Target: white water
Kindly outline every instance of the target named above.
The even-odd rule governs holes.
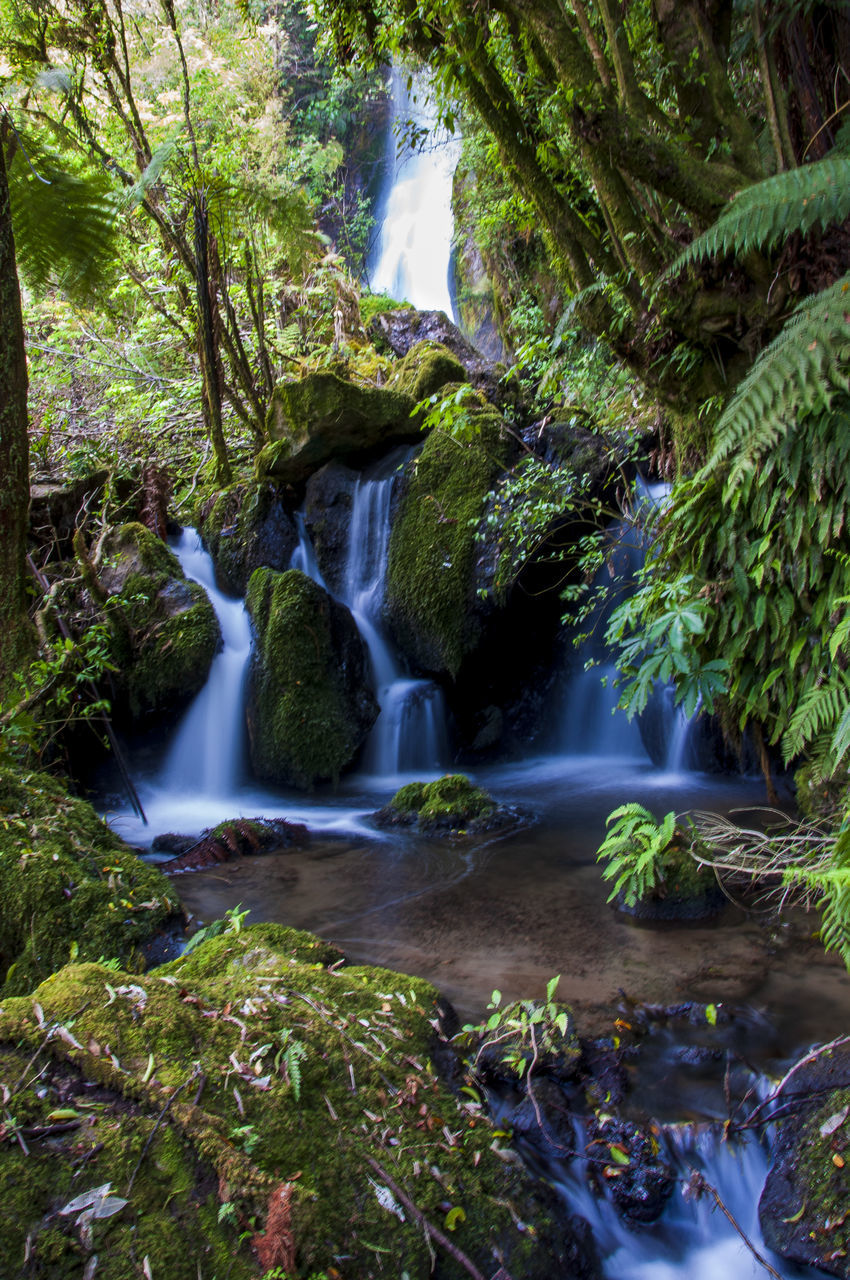
[[[194,529],[186,528],[172,547],[187,577],[204,587],[216,613],[222,633],[222,648],[214,658],[206,684],[195,698],[178,728],[164,766],[163,784],[176,795],[190,793],[211,797],[231,794],[241,780],[244,738],[243,715],[243,691],[251,645],[250,622],[242,600],[229,597],[218,591],[211,559]]]
[[[359,477],[354,493],[348,535],[347,559],[340,598],[349,608],[368,649],[380,713],[365,748],[362,768],[366,776],[379,783],[400,783],[412,774],[419,780],[442,772],[448,762],[448,745],[442,692],[432,681],[413,679],[405,672],[385,632],[382,616],[386,585],[392,491],[397,472],[398,453],[393,455],[370,478]],[[325,586],[303,519],[299,517],[300,542],[291,563]]]
[[[408,90],[406,73],[394,68],[392,80],[393,107],[389,145],[390,177],[385,212],[368,281],[373,291],[387,293],[422,310],[441,310],[454,319],[449,283],[453,219],[451,204],[453,176],[459,153],[459,143],[436,128],[436,117],[423,80],[416,77]],[[405,147],[399,156],[395,157],[397,129],[410,120],[427,133],[422,150]]]

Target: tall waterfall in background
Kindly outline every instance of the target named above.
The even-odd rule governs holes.
[[[409,89],[406,72],[393,68],[392,77],[393,106],[388,147],[388,178],[378,203],[385,211],[375,252],[369,267],[369,284],[374,292],[385,292],[422,310],[442,310],[455,319],[449,286],[449,274],[453,225],[451,202],[453,176],[459,154],[459,143],[437,127],[434,107],[427,99],[427,88],[423,80],[415,77]],[[408,144],[397,156],[397,128],[412,120],[418,130],[428,131],[423,150],[412,149]]]

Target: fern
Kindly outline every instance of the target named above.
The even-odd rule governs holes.
[[[664,276],[669,276],[704,258],[733,254],[741,255],[757,249],[767,253],[795,232],[804,235],[815,229],[824,230],[832,224],[841,224],[850,214],[850,153],[842,151],[830,155],[822,160],[781,173],[746,188],[735,196],[727,208],[707,231],[695,239],[674,262]]]
[[[821,915],[821,941],[825,949],[838,951],[846,967],[850,969],[850,868],[834,865],[825,869],[810,870],[804,867],[794,867],[785,873],[783,883],[789,886],[802,889],[807,896],[820,895],[815,904]]]
[[[809,690],[802,698],[792,714],[788,729],[783,739],[783,756],[786,764],[799,755],[817,738],[828,733],[832,736],[831,754],[844,742],[840,757],[832,762],[834,769],[848,749],[850,734],[850,684],[846,675],[839,671],[833,671],[827,680]]]
[[[838,392],[846,392],[850,383],[850,273],[830,287],[800,303],[779,335],[761,352],[718,421],[715,447],[708,464],[710,470],[733,454],[736,454],[727,483],[733,489],[750,470],[758,457],[775,446],[781,437],[804,415],[829,411]]]

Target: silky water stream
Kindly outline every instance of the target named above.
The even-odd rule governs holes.
[[[233,816],[281,816],[307,824],[313,836],[305,848],[234,862],[179,878],[185,908],[206,922],[241,902],[253,921],[274,920],[315,932],[339,945],[354,962],[375,963],[427,977],[451,999],[461,1016],[478,1020],[494,986],[507,998],[542,997],[549,977],[561,973],[560,998],[573,1005],[584,1035],[612,1034],[618,1004],[708,1001],[736,1011],[732,1022],[747,1029],[747,1061],[775,1071],[798,1049],[839,1034],[850,1026],[850,997],[844,969],[811,939],[811,920],[772,929],[730,906],[719,922],[643,929],[612,911],[594,859],[608,811],[626,800],[639,800],[657,813],[698,807],[724,810],[762,802],[759,782],[655,769],[630,739],[625,755],[612,756],[609,730],[604,754],[576,749],[476,771],[475,780],[529,816],[509,833],[463,841],[375,830],[368,818],[399,785],[406,736],[422,739],[422,727],[402,719],[386,737],[402,742],[402,754],[386,754],[383,773],[375,763],[375,743],[367,751],[368,771],[313,797],[268,791],[250,783],[244,758],[241,693],[249,654],[249,625],[241,603],[216,592],[211,561],[189,529],[174,547],[188,575],[205,584],[219,616],[225,641],[206,686],[186,714],[160,764],[139,786],[151,825],[143,830],[128,812],[110,815],[115,828],[139,844],[164,831],[195,832]],[[676,1192],[655,1227],[629,1230],[607,1200],[590,1194],[580,1167],[546,1168],[573,1209],[589,1219],[611,1280],[747,1280],[761,1269],[721,1214]],[[756,1207],[768,1157],[757,1143],[723,1146],[704,1122],[718,1119],[718,1083],[689,1097],[687,1059],[675,1034],[634,1092],[652,1114],[704,1123],[670,1131],[684,1186],[691,1166],[701,1167],[755,1244],[759,1241]],[[355,498],[352,545],[361,547],[359,566],[350,559],[344,591],[371,644],[376,681],[384,691],[408,680],[390,653],[381,668],[380,565],[372,553],[383,536],[381,476]],[[300,567],[318,572],[306,536],[297,554]],[[783,1277],[804,1274],[773,1259]]]

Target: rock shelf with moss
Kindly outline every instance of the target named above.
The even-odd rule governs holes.
[[[249,679],[248,724],[252,765],[257,777],[306,789],[320,781],[337,778],[355,759],[378,713],[370,682],[368,652],[348,610],[298,569],[282,574],[259,568],[251,578],[246,603],[257,635]]]
[[[436,991],[424,981],[375,968],[345,967],[338,952],[315,938],[274,924],[226,933],[142,979],[93,964],[68,966],[27,997],[0,1002],[0,1075],[17,1096],[7,1112],[0,1175],[0,1257],[8,1268],[23,1268],[26,1250],[35,1275],[77,1275],[98,1255],[98,1277],[121,1280],[138,1274],[146,1257],[151,1275],[177,1280],[228,1274],[240,1280],[278,1267],[294,1278],[319,1271],[359,1280],[406,1272],[411,1280],[459,1280],[469,1272],[426,1230],[429,1223],[487,1277],[503,1266],[517,1280],[547,1280],[552,1274],[593,1277],[596,1268],[546,1189],[534,1189],[512,1160],[507,1162],[479,1105],[453,1097],[430,1065],[439,1049],[442,1009]],[[123,1204],[82,1231],[79,1212],[60,1214],[72,1198],[107,1183]],[[54,1110],[69,1103],[74,1116],[59,1128]],[[45,1082],[39,1098],[32,1084],[40,1070]]]
[[[236,484],[207,497],[196,505],[195,521],[214,562],[217,583],[222,590],[234,596],[244,596],[252,572],[260,566],[282,571],[287,568],[298,541],[297,530],[277,486],[270,481],[250,484]]]
[[[159,871],[143,862],[109,829],[86,802],[70,797],[57,780],[37,772],[20,777],[10,769],[1,769],[0,780],[0,993],[23,994],[73,957],[88,960],[119,958],[125,967],[144,969],[143,949],[181,909],[172,887]]]
[[[416,826],[418,830],[428,833],[455,833],[472,834],[515,823],[518,817],[516,810],[501,806],[485,791],[474,786],[464,774],[444,775],[431,783],[414,782],[403,786],[386,806],[374,815],[374,820],[378,826]]]

